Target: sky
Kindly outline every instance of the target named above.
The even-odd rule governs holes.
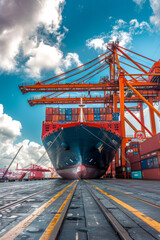
[[[24,83],[32,83],[49,78],[55,75],[66,71],[89,61],[106,51],[108,41],[114,41],[118,39],[121,46],[142,54],[157,61],[160,59],[160,0],[123,0],[119,1],[111,0],[76,0],[72,1],[66,0],[0,0],[0,96],[0,167],[7,165],[15,154],[19,147],[23,144],[23,148],[17,158],[20,166],[25,166],[38,160],[44,152],[41,140],[41,136],[42,122],[45,117],[45,110],[46,106],[40,106],[30,107],[27,101],[32,95],[22,95],[18,86]],[[156,117],[157,125],[160,123]],[[146,109],[146,117],[148,114]],[[43,159],[47,159],[46,155]]]

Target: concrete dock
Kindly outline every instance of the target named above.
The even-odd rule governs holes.
[[[45,180],[25,182],[8,182],[0,183],[0,239],[47,239],[70,240],[87,239],[92,240],[101,239],[160,239],[160,181],[127,180],[117,179],[73,180],[53,179],[51,180]]]

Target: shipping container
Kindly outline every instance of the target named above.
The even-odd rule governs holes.
[[[126,167],[126,172],[131,172],[131,167]]]
[[[72,115],[72,120],[73,122],[77,122],[78,120],[78,115]]]
[[[83,113],[87,115],[88,113],[88,108],[83,108]]]
[[[52,121],[54,122],[58,122],[59,120],[59,115],[52,115]]]
[[[141,161],[142,169],[159,168],[157,167],[159,167],[158,156],[156,156],[154,157],[142,160]]]
[[[71,115],[72,113],[72,108],[66,108],[65,111],[66,116],[67,115]]]
[[[52,115],[46,115],[46,117],[45,121],[48,122],[52,121]]]
[[[53,108],[46,108],[46,115],[50,115],[51,114],[52,116],[53,112]]]
[[[146,169],[142,170],[142,173],[143,179],[149,179],[156,180],[160,180],[160,168],[154,168],[152,169]]]
[[[143,155],[156,151],[159,151],[160,149],[160,133],[157,134],[141,143],[140,146],[140,154]]]
[[[105,121],[106,119],[106,115],[104,114],[100,114],[100,121]]]
[[[140,161],[138,162],[131,163],[131,171],[140,171],[141,169],[141,162]]]
[[[118,121],[119,119],[119,115],[121,114],[117,113],[112,113],[113,122],[114,121]]]
[[[59,121],[59,123],[66,123],[66,121]]]
[[[94,108],[94,114],[100,114],[100,108]]]
[[[107,112],[106,109],[107,108],[100,108],[100,114],[105,114]]]
[[[147,169],[148,168],[147,165],[147,161],[145,160],[141,160],[141,169]]]
[[[61,115],[65,114],[65,108],[59,108],[59,114],[63,114]]]
[[[72,115],[77,115],[78,113],[78,108],[72,108]],[[84,110],[83,111],[84,113]]]
[[[88,115],[94,114],[94,108],[88,108]]]
[[[94,114],[88,114],[87,118],[88,117],[87,121],[88,120],[89,121],[94,121]]]
[[[63,114],[64,115],[59,115],[59,121],[65,121],[65,115]]]
[[[131,174],[131,178],[134,179],[142,179],[142,172],[140,171],[132,171]]]
[[[100,121],[100,115],[98,114],[94,114],[94,121]]]
[[[112,121],[112,114],[106,114],[106,121]]]
[[[68,121],[72,121],[72,115],[65,115],[65,120]]]
[[[139,154],[132,155],[129,159],[130,163],[135,162],[139,162],[140,160],[140,154],[138,153]],[[133,153],[132,152],[132,154],[133,154]]]
[[[52,110],[52,114],[57,115],[59,114],[59,108],[53,108]]]

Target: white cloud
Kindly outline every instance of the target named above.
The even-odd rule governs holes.
[[[153,11],[153,16],[150,17],[150,22],[154,25],[159,29],[160,29],[160,1],[158,0],[150,0],[150,5]]]
[[[94,48],[96,50],[100,50],[98,49],[105,51],[107,46],[104,41],[103,37],[101,38],[96,38],[91,40],[87,40],[87,41],[86,45],[90,48]]]
[[[20,167],[24,167],[29,164],[34,163],[40,158],[45,151],[43,146],[40,145],[34,142],[30,142],[30,141],[26,139],[16,144],[15,141],[17,141],[17,139],[21,134],[22,124],[18,121],[14,120],[8,115],[3,112],[3,106],[4,105],[0,104],[0,143],[1,141],[0,147],[0,151],[1,155],[0,156],[0,168],[5,167],[3,166],[8,166],[11,161],[20,147],[20,146],[24,145],[23,146],[12,166],[11,168],[14,169],[16,168],[16,164],[18,163]],[[43,159],[44,160],[48,158],[46,153]]]
[[[146,0],[134,0],[132,1],[141,6]]]
[[[28,72],[30,76],[35,77],[40,77],[41,71],[43,69],[49,70],[53,70],[58,74],[64,71],[64,68],[67,69],[73,64],[80,65],[82,64],[79,59],[79,58],[78,54],[74,53],[68,53],[66,57],[64,58],[62,51],[57,47],[55,46],[50,46],[43,43],[42,42],[39,46],[31,49],[30,50],[31,57],[29,59],[26,64],[26,72]]]
[[[38,0],[34,1],[30,0],[16,0],[12,1],[8,0],[0,0],[0,58],[4,60],[0,62],[0,68],[6,71],[10,71],[14,70],[20,66],[21,62],[17,62],[17,57],[20,53],[26,59],[26,66],[23,62],[23,69],[27,68],[26,71],[27,72],[34,76],[40,76],[41,71],[44,69],[52,69],[57,72],[62,70],[59,65],[63,59],[63,54],[60,49],[61,43],[65,36],[65,34],[68,30],[64,25],[63,30],[60,31],[60,27],[62,22],[62,15],[63,5],[65,4],[65,0]],[[78,64],[77,58],[72,58],[72,62]],[[52,41],[48,38],[52,35]],[[43,30],[39,31],[40,27]],[[44,52],[46,49],[46,53]],[[65,63],[66,61],[62,62]]]
[[[150,25],[147,22],[143,21],[139,23],[137,19],[133,19],[128,23],[121,19],[120,19],[116,21],[114,27],[113,25],[112,31],[105,35],[89,39],[86,41],[86,45],[90,48],[93,48],[98,51],[100,50],[104,52],[105,51],[106,51],[107,46],[107,42],[119,41],[120,46],[125,47],[130,45],[133,39],[133,36],[136,35],[141,34],[145,31],[151,31]]]

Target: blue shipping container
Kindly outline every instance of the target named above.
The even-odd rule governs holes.
[[[59,123],[67,123],[64,121],[59,121]]]
[[[65,115],[65,120],[67,121],[71,121],[72,119],[72,115]]]
[[[146,159],[141,161],[141,166],[142,170],[145,169],[149,168],[147,167],[147,163]]]
[[[61,115],[65,114],[65,108],[59,108],[59,114],[61,114]]]
[[[131,167],[126,167],[126,172],[131,172]]]
[[[131,175],[132,179],[142,179],[142,172],[140,171],[134,171],[130,173],[132,174]]]
[[[133,152],[133,155],[137,155],[139,153],[137,152]]]
[[[66,108],[65,111],[66,116],[67,115],[71,115],[72,113],[72,108]]]
[[[100,121],[100,115],[98,114],[94,114],[94,121]]]
[[[100,108],[94,108],[94,114],[100,113]]]

